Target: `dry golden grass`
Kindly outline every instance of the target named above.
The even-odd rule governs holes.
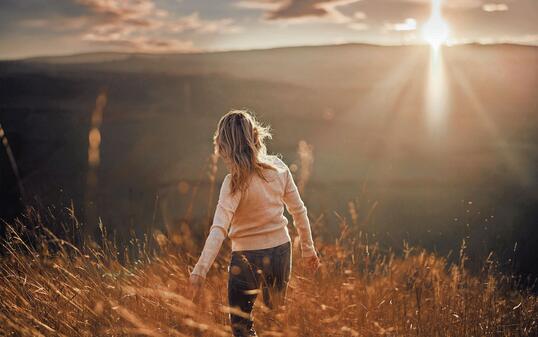
[[[117,257],[125,254],[108,240],[102,239],[100,246],[93,242],[75,245],[78,228],[75,218],[70,240],[61,239],[41,224],[41,219],[36,213],[28,213],[24,219],[7,227],[7,238],[3,243],[4,256],[0,259],[0,334],[11,336],[229,336],[226,296],[226,254],[222,254],[208,277],[202,302],[197,306],[190,301],[187,271],[194,261],[190,254],[172,248],[166,236],[158,232],[143,242],[133,240],[131,246],[138,247],[136,259],[125,258],[122,264]],[[293,274],[285,310],[270,313],[258,300],[255,310],[255,321],[259,336],[537,336],[538,298],[531,293],[515,287],[511,279],[496,272],[493,263],[488,263],[480,275],[472,276],[466,270],[463,249],[459,264],[448,266],[446,260],[423,250],[407,249],[400,258],[390,253],[381,253],[377,245],[367,245],[362,233],[353,233],[345,225],[343,234],[335,244],[328,245],[318,244],[322,257],[323,266],[316,275],[306,275],[296,257],[294,261]],[[161,247],[153,252],[149,247],[152,240]],[[25,220],[33,223],[32,229],[23,225]],[[295,244],[294,255],[298,253]]]

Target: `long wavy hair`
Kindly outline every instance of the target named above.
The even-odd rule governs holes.
[[[238,191],[242,191],[246,189],[253,172],[266,181],[267,179],[263,173],[263,169],[276,169],[271,165],[263,160],[267,157],[267,152],[265,140],[272,138],[269,127],[261,125],[247,110],[232,110],[224,115],[219,121],[213,139],[216,153],[222,158],[229,169],[231,174],[231,193],[234,194]]]

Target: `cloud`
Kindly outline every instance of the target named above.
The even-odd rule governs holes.
[[[360,31],[364,31],[369,29],[370,27],[368,24],[360,22],[353,22],[348,25],[349,28],[355,30]]]
[[[417,26],[417,21],[413,18],[406,18],[404,22],[392,23],[386,23],[384,24],[384,28],[389,31],[411,31],[416,30]]]
[[[216,20],[202,20],[198,12],[182,17],[175,16],[171,16],[169,12],[165,10],[157,8],[153,0],[77,0],[97,15],[99,16],[99,20],[103,25],[132,26],[142,29],[170,29],[175,32],[194,31],[201,33],[227,33],[240,31],[240,27],[236,25],[234,20],[229,18],[224,18]]]
[[[73,31],[82,29],[86,27],[90,24],[89,18],[84,16],[78,16],[76,17],[56,17],[52,19],[33,19],[35,18],[22,20],[17,24],[21,27],[33,29],[46,29],[58,32]]]
[[[281,3],[275,2],[271,0],[264,1],[262,0],[246,0],[242,1],[239,1],[233,4],[236,6],[236,7],[246,9],[264,10],[269,11],[273,11],[278,9],[281,5]]]
[[[321,17],[333,15],[337,12],[337,7],[348,5],[358,1],[354,0],[293,0],[282,3],[280,7],[275,10],[268,13],[268,19],[281,19],[298,18],[307,16],[314,17]]]
[[[507,36],[509,35],[494,37],[485,37],[478,39],[478,42],[482,44],[491,44],[508,43],[512,43],[528,45],[538,46],[538,34],[528,34],[520,36]]]
[[[105,18],[107,18],[111,21],[124,21],[128,22],[132,20],[135,22],[146,21],[148,17],[149,17],[156,13],[156,7],[153,0],[77,0],[77,2],[94,12],[100,14]]]
[[[79,4],[83,6],[88,10],[88,14],[94,21],[92,27],[95,32],[102,31],[106,31],[114,26],[116,30],[132,30],[131,28],[135,27],[141,30],[156,29],[162,27],[163,23],[162,20],[168,16],[168,12],[156,7],[154,0],[76,0]]]
[[[94,44],[102,44],[108,46],[115,46],[143,52],[195,52],[200,50],[194,46],[192,41],[188,40],[165,39],[142,37],[133,37],[125,38],[120,35],[109,35],[105,36],[101,35],[94,35],[92,33],[85,35],[83,39]]]
[[[200,33],[236,33],[242,31],[242,27],[235,25],[235,21],[233,19],[227,18],[215,20],[202,20],[198,12],[195,12],[190,15],[178,18],[172,22],[168,23],[167,28],[174,32],[194,31]]]
[[[494,12],[501,11],[505,11],[509,10],[508,5],[501,3],[498,4],[494,3],[488,3],[483,5],[482,4],[482,9],[486,12]]]
[[[79,34],[81,40],[88,43],[119,48],[127,48],[136,51],[189,51],[196,50],[191,39],[178,38],[178,35],[188,32],[200,34],[217,34],[236,33],[243,29],[230,18],[224,18],[213,20],[202,19],[198,12],[183,16],[171,13],[163,9],[158,8],[154,0],[75,0],[84,10],[75,16],[64,16],[54,15],[46,19],[34,18],[19,21],[19,26],[32,29],[43,29],[64,33]]]
[[[82,40],[94,44],[125,48],[137,51],[151,52],[196,51],[192,41],[166,37],[153,37],[151,33],[157,34],[160,30],[170,28],[171,23],[166,19],[170,16],[167,11],[157,8],[153,0],[77,0],[81,4],[87,7],[93,15],[93,22],[82,36]],[[199,17],[197,29],[203,26]]]
[[[445,0],[441,2],[442,6],[446,8],[459,9],[471,9],[480,7],[482,4],[482,0]],[[431,5],[432,0],[403,0],[395,1],[389,0],[383,2],[392,2],[409,3],[420,4]]]
[[[360,11],[358,11],[353,14],[353,16],[354,18],[359,20],[363,20],[367,18],[367,16],[364,12]]]
[[[361,0],[244,0],[236,3],[237,7],[248,9],[253,9],[264,10],[265,14],[264,18],[269,21],[278,20],[280,21],[285,20],[291,22],[306,22],[319,21],[339,23],[347,23],[352,21],[353,19],[345,15],[337,9],[339,7],[346,6]]]

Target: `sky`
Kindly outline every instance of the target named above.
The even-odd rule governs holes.
[[[403,44],[423,43],[421,28],[430,16],[431,0],[0,0],[0,59],[11,59],[47,55],[61,55],[102,51],[143,52],[186,52],[268,48],[284,46],[336,44],[343,43]],[[452,44],[472,42],[487,43],[507,42],[538,45],[538,0],[504,0],[498,2],[487,0],[441,0],[441,13],[450,30],[447,43]]]

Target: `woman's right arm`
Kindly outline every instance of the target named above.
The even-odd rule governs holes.
[[[239,203],[240,197],[240,192],[238,192],[234,195],[231,195],[231,176],[227,175],[222,184],[217,205],[209,235],[206,240],[203,250],[200,257],[191,274],[200,276],[204,278],[214,261],[221,247],[222,243],[226,236],[234,213]]]

